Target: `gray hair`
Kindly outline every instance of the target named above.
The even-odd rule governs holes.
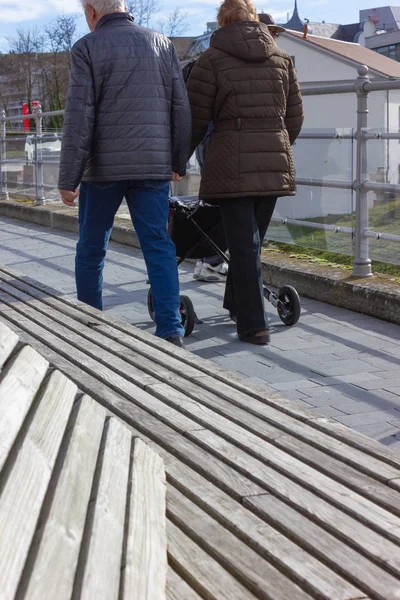
[[[125,0],[81,0],[84,10],[87,4],[93,7],[99,15],[103,15],[115,12],[125,12]]]

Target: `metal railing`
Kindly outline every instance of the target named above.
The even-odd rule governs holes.
[[[370,92],[377,91],[400,90],[400,79],[381,81],[371,81],[368,76],[368,67],[361,65],[358,70],[358,78],[352,83],[318,85],[302,89],[303,96],[311,96],[339,94],[357,94],[357,127],[353,134],[306,132],[300,135],[300,139],[348,139],[356,142],[355,177],[354,181],[325,180],[318,178],[318,172],[315,178],[297,178],[296,185],[354,191],[356,199],[355,204],[355,227],[345,227],[304,220],[273,217],[273,222],[291,226],[325,230],[351,236],[354,241],[354,258],[352,275],[356,277],[368,277],[372,275],[369,253],[369,239],[375,239],[398,243],[400,242],[400,235],[373,231],[369,229],[367,194],[371,191],[382,193],[387,192],[400,195],[400,185],[369,181],[367,164],[368,148],[368,141],[377,139],[400,140],[400,133],[371,133],[368,129],[368,100]],[[6,117],[5,112],[0,112],[0,199],[8,199],[6,162],[7,164],[6,143],[7,122],[26,119],[34,119],[36,123],[36,140],[40,140],[42,135],[42,126],[44,118],[63,114],[64,111],[58,111],[43,113],[39,105],[35,114],[29,115]],[[36,184],[36,204],[43,204],[45,200],[45,187],[43,179],[43,161],[40,143],[38,143],[35,164]]]

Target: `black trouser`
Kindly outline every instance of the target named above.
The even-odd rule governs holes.
[[[230,256],[230,264],[227,278],[224,302],[224,307],[237,317],[237,330],[239,334],[254,333],[268,329],[268,320],[264,308],[264,301],[260,255],[263,241],[274,210],[277,198],[273,196],[269,197],[249,197],[226,199],[221,199],[219,202],[228,245]]]

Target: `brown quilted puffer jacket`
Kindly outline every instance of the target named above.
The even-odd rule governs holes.
[[[216,31],[211,37],[209,49],[200,56],[192,70],[188,82],[188,92],[192,113],[192,152],[202,140],[211,120],[215,127],[208,144],[199,197],[210,202],[217,199],[250,196],[290,196],[296,194],[295,175],[291,146],[299,134],[303,121],[303,111],[302,100],[296,74],[290,57],[278,48],[265,25],[257,22],[234,22]]]

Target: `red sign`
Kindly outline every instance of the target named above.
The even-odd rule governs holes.
[[[24,130],[29,132],[30,126],[29,119],[24,119],[23,122],[23,126]],[[23,103],[22,106],[23,115],[28,115],[29,113],[29,108],[27,103]],[[32,104],[32,114],[36,114],[36,109],[39,104],[39,102],[37,101],[33,101]]]

